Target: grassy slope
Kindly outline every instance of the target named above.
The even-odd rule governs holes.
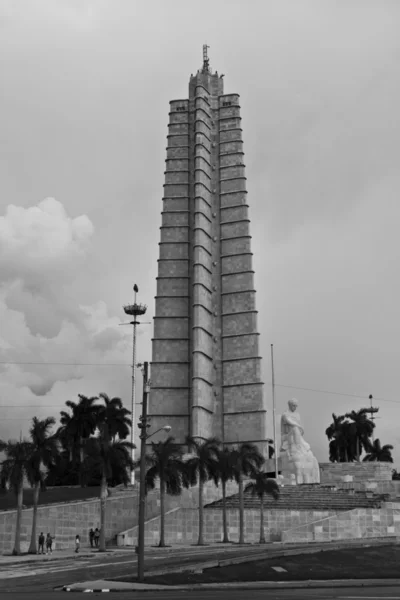
[[[59,487],[61,488],[52,488],[40,493],[39,502],[40,505],[57,503],[70,502],[78,500],[83,500],[91,498],[98,498],[100,489],[99,487],[75,488]],[[3,510],[16,508],[17,501],[14,493],[9,492],[7,493],[0,493],[0,511]],[[33,490],[29,488],[24,490],[24,495],[23,502],[24,506],[29,507],[33,505]]]
[[[208,569],[202,574],[195,574],[183,573],[147,578],[148,583],[172,585],[202,583],[212,583],[258,581],[290,581],[313,580],[354,579],[372,579],[399,578],[400,546],[395,544],[390,546],[355,548],[350,547],[337,550],[329,550],[318,553],[275,558],[219,568]],[[283,567],[285,572],[277,572],[272,567]]]

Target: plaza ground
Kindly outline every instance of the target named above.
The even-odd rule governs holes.
[[[174,573],[146,578],[146,582],[159,585],[180,585],[206,583],[246,582],[255,581],[295,581],[349,579],[392,579],[399,578],[400,545],[392,545],[360,548],[350,547],[334,550],[328,550],[311,554],[299,554],[295,556],[277,557],[223,567],[206,569],[203,573]],[[135,581],[131,578],[125,581]]]

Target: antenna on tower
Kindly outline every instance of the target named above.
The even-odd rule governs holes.
[[[204,46],[203,44],[203,71],[209,72],[207,71],[211,70],[209,69],[209,65],[208,50],[209,46],[205,44]]]

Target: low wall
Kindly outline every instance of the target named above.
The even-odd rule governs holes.
[[[389,495],[391,501],[395,501],[400,500],[400,481],[393,480],[391,481],[377,481],[339,482],[335,484],[339,489],[351,490],[365,492],[371,492],[375,494],[385,494]]]
[[[193,510],[194,513],[198,514],[199,498],[199,490],[198,485],[184,490],[179,497],[166,495],[165,500],[165,509],[166,515],[172,514],[179,509]],[[152,493],[155,494],[150,505],[148,497],[146,500],[146,527],[151,528],[148,522],[157,523],[159,520],[160,509],[159,490],[156,490]],[[204,485],[203,492],[203,505],[206,505],[222,498],[222,490],[221,485],[216,486],[211,480]],[[117,542],[118,546],[131,545],[136,544],[137,528],[138,521],[136,519],[132,526],[128,529],[120,531],[117,537]],[[230,496],[238,493],[238,485],[231,481],[226,483],[226,495]]]
[[[58,549],[74,548],[74,541],[77,534],[81,535],[81,542],[83,546],[89,545],[88,538],[88,532],[90,528],[100,527],[100,500],[90,500],[79,502],[40,506],[38,508],[37,533],[50,533],[55,536],[54,547]],[[134,491],[108,497],[106,505],[106,540],[111,541],[122,530],[130,526],[135,522],[136,512],[134,501]],[[0,554],[11,552],[14,546],[16,519],[16,510],[0,511]],[[21,551],[26,552],[29,546],[31,533],[33,508],[27,508],[22,510],[21,541]]]
[[[321,484],[325,484],[347,482],[357,482],[362,483],[367,481],[380,482],[392,480],[392,472],[393,466],[391,463],[379,462],[354,462],[350,463],[319,463],[320,470]]]
[[[267,541],[281,541],[283,531],[304,524],[317,521],[335,515],[334,511],[304,511],[282,510],[264,510],[264,519],[265,536]],[[195,544],[198,539],[198,509],[181,509],[177,508],[172,510],[165,515],[165,536],[167,544]],[[222,509],[210,509],[204,510],[204,538],[206,543],[215,543],[221,541],[223,536]],[[245,542],[254,543],[259,542],[260,532],[260,511],[256,509],[246,509],[244,514],[245,534]],[[151,546],[158,544],[160,536],[160,518],[156,517],[145,524],[145,545]],[[229,509],[227,513],[229,537],[232,542],[239,542],[239,511],[235,509]],[[138,526],[125,533],[124,543],[120,543],[120,536],[118,536],[118,545],[137,545]]]
[[[372,538],[393,536],[394,537],[400,536],[400,503],[393,503],[389,502],[384,504],[382,508],[378,509],[354,509],[350,511],[337,513],[320,520],[283,531],[282,542],[300,542],[331,541],[347,539]]]
[[[90,528],[100,527],[100,499],[87,500],[38,506],[37,535],[41,532],[50,533],[55,537],[54,547],[60,549],[75,548],[75,535],[80,534],[82,547],[89,546],[88,533]],[[117,489],[111,490],[111,495],[107,498],[106,507],[106,542],[114,541],[118,534],[136,526],[138,522],[138,485],[128,490]],[[16,510],[0,511],[0,554],[11,552],[14,546],[16,517]],[[165,503],[166,511],[170,511],[176,508],[192,509],[197,512],[198,506],[198,486],[183,491],[181,496],[177,497],[167,495]],[[27,552],[30,542],[33,508],[25,508],[22,512],[21,539],[21,552]],[[160,509],[159,488],[148,493],[146,500],[146,510],[145,514],[146,522],[159,517]],[[204,504],[209,503],[220,498],[222,494],[221,487],[217,487],[210,481],[204,488]],[[237,485],[231,481],[227,486],[227,495],[237,493]]]

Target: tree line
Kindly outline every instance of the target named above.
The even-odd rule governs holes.
[[[362,453],[366,452],[362,460],[366,462],[378,461],[383,462],[393,462],[392,454],[393,446],[388,444],[382,446],[379,439],[372,440],[375,426],[372,415],[377,413],[380,409],[371,407],[372,408],[363,408],[357,411],[353,410],[343,415],[332,414],[333,421],[326,430],[325,433],[329,441],[329,460],[332,462],[349,462],[360,461]]]
[[[37,553],[37,514],[40,494],[47,486],[68,485],[100,485],[100,532],[99,551],[105,551],[106,500],[108,495],[108,488],[121,484],[128,485],[131,471],[137,466],[132,460],[133,445],[127,441],[131,426],[130,411],[125,408],[120,398],[110,398],[104,392],[97,397],[78,396],[78,402],[66,401],[66,407],[70,410],[60,412],[60,426],[53,432],[56,420],[53,416],[41,420],[34,416],[29,431],[29,439],[0,441],[0,451],[6,453],[0,471],[0,487],[17,495],[17,515],[13,554],[21,554],[21,531],[24,485],[26,480],[33,489],[33,515],[29,553]],[[164,441],[151,443],[151,452],[146,455],[146,492],[154,488],[158,480],[160,485],[160,546],[165,546],[165,494],[179,495],[183,489],[199,484],[199,530],[198,545],[204,544],[203,530],[204,526],[203,499],[205,483],[211,480],[217,485],[222,485],[223,542],[229,542],[226,502],[226,486],[229,481],[237,481],[239,494],[239,542],[244,544],[244,490],[259,497],[260,503],[260,543],[265,541],[263,521],[263,499],[267,493],[277,499],[279,495],[279,486],[262,471],[264,458],[254,444],[244,444],[231,448],[224,447],[216,438],[201,441],[188,437],[185,444],[190,453],[185,456],[183,448],[170,436]],[[244,477],[249,477],[253,480],[244,485]],[[273,450],[270,446],[268,452],[271,457]]]

